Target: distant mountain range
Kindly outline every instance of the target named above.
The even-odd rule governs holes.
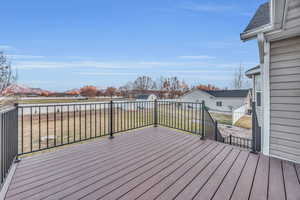
[[[17,94],[26,95],[30,94],[35,95],[40,95],[44,93],[54,93],[48,90],[44,90],[39,88],[32,88],[22,85],[17,84],[13,84],[8,87],[2,92],[2,95],[13,95]]]

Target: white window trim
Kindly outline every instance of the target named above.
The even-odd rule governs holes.
[[[263,89],[262,94],[262,102],[263,114],[262,133],[262,148],[263,154],[268,155],[270,154],[269,150],[270,134],[270,79],[269,75],[270,67],[270,43],[266,41],[264,43],[264,53],[265,51],[264,59],[264,63],[262,69],[262,78],[263,86],[262,84]]]

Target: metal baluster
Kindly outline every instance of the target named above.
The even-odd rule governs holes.
[[[68,139],[67,140],[69,145],[70,141],[70,118],[69,113],[70,115],[69,110],[70,105],[68,105],[67,108],[67,113],[68,125],[67,123],[68,128],[67,131],[68,135]]]
[[[39,114],[38,118],[39,128],[39,149],[41,149],[41,108],[39,105],[38,109],[39,107]]]
[[[54,106],[54,146],[56,146],[56,106]]]
[[[61,146],[63,143],[63,107],[61,104]]]
[[[31,137],[33,137],[32,124],[33,126],[32,121],[33,121],[32,116],[32,107],[30,107],[30,151],[32,151],[32,147],[33,143],[32,145],[33,138]]]

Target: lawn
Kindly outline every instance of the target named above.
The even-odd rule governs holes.
[[[18,100],[18,103],[21,104],[40,104],[63,103],[74,103],[91,102],[100,102],[109,101],[112,99],[108,98],[87,98],[85,99],[34,99]],[[126,100],[125,98],[122,98],[118,99],[114,99],[114,101],[125,100]]]

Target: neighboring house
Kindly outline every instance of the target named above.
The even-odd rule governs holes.
[[[264,154],[293,161],[300,163],[300,0],[272,0],[260,6],[243,33],[241,33],[241,39],[244,41],[256,38],[258,42],[260,69],[261,78],[257,77],[261,82],[262,130],[262,150]]]
[[[184,102],[200,102],[204,101],[207,108],[212,111],[226,112],[230,112],[230,113],[235,109],[240,107],[243,105],[247,104],[247,107],[250,108],[250,104],[251,96],[250,90],[225,90],[207,91],[198,89],[194,89],[182,96],[180,100]]]
[[[256,103],[256,111],[258,119],[259,126],[261,127],[262,125],[262,86],[262,81],[261,76],[260,67],[259,65],[255,67],[250,69],[247,71],[245,73],[248,78],[252,79],[252,87],[253,85],[252,94],[252,101]]]
[[[157,96],[153,94],[141,94],[143,95],[138,95],[136,98],[136,100],[141,101],[153,101],[157,99]]]

